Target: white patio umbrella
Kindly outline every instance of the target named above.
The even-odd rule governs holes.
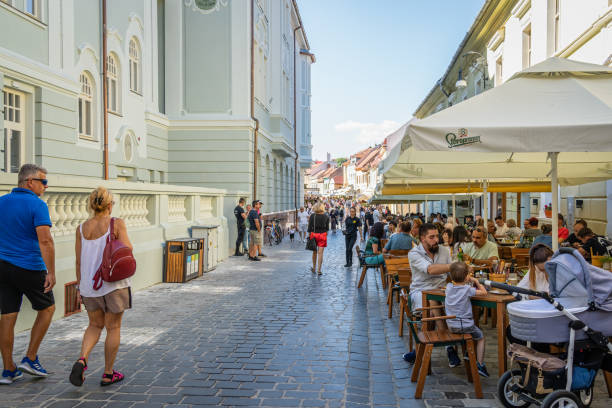
[[[492,179],[500,177],[520,180],[551,177],[552,213],[558,213],[558,192],[559,182],[565,185],[578,184],[612,178],[612,156],[608,152],[612,151],[612,68],[557,58],[551,58],[543,62],[516,74],[506,83],[423,119],[408,122],[403,141],[398,145],[402,151],[393,165],[384,164],[383,188],[393,180],[421,180],[446,178],[465,179],[473,178]],[[558,228],[553,219],[553,250],[558,248]],[[404,166],[415,166],[404,170]]]

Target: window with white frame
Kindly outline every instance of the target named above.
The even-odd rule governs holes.
[[[523,52],[522,61],[522,68],[525,69],[531,66],[532,53],[531,36],[531,25],[529,25],[523,30],[522,39],[522,48]]]
[[[503,59],[504,58],[500,57],[496,60],[495,81],[495,86],[496,86],[500,85],[502,81],[503,69]]]
[[[107,107],[109,111],[115,113],[119,113],[120,108],[119,99],[120,95],[119,90],[119,71],[117,62],[117,58],[112,54],[107,56],[107,79]]]
[[[559,41],[560,35],[559,31],[560,21],[560,0],[554,0],[554,48],[555,52],[559,50]]]
[[[94,93],[93,82],[89,75],[85,73],[81,73],[80,78],[81,91],[80,91],[78,103],[79,123],[79,136],[83,138],[90,139],[94,139],[94,122],[93,117],[94,111],[93,107]]]
[[[25,94],[5,88],[3,89],[4,123],[3,129],[4,137],[4,166],[3,171],[13,173],[18,173],[21,165],[25,163]]]
[[[130,86],[130,90],[134,92],[139,94],[141,93],[141,89],[140,85],[141,77],[140,71],[141,63],[140,47],[136,40],[132,38],[129,44],[129,64]]]
[[[256,55],[256,69],[257,77],[255,83],[255,96],[262,104],[267,105],[267,98],[266,94],[267,84],[267,71],[268,59],[263,49],[258,48]]]
[[[42,14],[41,9],[41,0],[25,0],[25,12],[37,18],[38,19],[40,19]]]

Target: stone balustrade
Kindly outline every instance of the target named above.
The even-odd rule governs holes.
[[[179,196],[173,195],[168,198],[169,203],[168,204],[168,220],[172,222],[176,222],[185,221],[186,219],[185,215],[187,210],[186,205],[186,196]]]
[[[190,236],[190,227],[196,225],[218,225],[218,256],[220,260],[227,258],[230,245],[230,235],[234,236],[235,225],[230,232],[225,214],[231,214],[237,196],[246,194],[234,193],[228,194],[225,190],[160,184],[151,184],[101,180],[76,177],[56,176],[48,174],[49,188],[41,198],[48,204],[56,250],[56,274],[57,282],[54,292],[57,309],[55,318],[64,316],[64,284],[75,280],[75,263],[74,244],[76,228],[91,216],[88,206],[88,199],[92,190],[101,185],[112,191],[115,204],[112,215],[123,219],[128,228],[128,234],[133,245],[138,266],[136,274],[132,279],[132,287],[136,290],[162,281],[163,251],[165,240]],[[34,314],[24,298],[24,302],[18,323],[18,330],[28,329],[33,322]],[[16,186],[17,178],[15,174],[0,173],[0,195],[6,194]]]

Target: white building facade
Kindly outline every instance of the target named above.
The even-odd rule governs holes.
[[[415,117],[424,117],[478,94],[485,90],[503,83],[519,71],[554,56],[597,64],[612,65],[612,0],[487,0],[456,52],[443,76],[416,110]],[[561,213],[567,217],[570,226],[576,218],[583,218],[596,233],[612,236],[612,181],[561,188]],[[517,218],[513,214],[520,214],[522,218],[544,215],[544,205],[551,201],[550,194],[506,193],[505,205],[507,218]],[[466,87],[455,87],[459,78],[467,81]],[[502,207],[500,194],[492,199]],[[495,212],[499,205],[491,206]]]

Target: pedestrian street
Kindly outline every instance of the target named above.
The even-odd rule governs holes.
[[[233,256],[202,278],[183,284],[160,284],[135,293],[132,309],[125,313],[116,367],[127,376],[123,383],[102,388],[99,383],[103,367],[102,340],[91,355],[84,385],[78,389],[68,382],[68,373],[78,355],[87,317],[82,313],[53,322],[40,350],[41,361],[52,373],[48,379],[39,380],[26,375],[24,380],[1,388],[0,407],[89,407],[182,407],[195,406],[330,407],[406,407],[465,406],[492,407],[499,406],[494,398],[497,375],[482,379],[484,400],[475,399],[472,385],[466,381],[464,367],[448,368],[446,355],[435,349],[431,376],[427,377],[423,401],[414,399],[415,383],[410,382],[411,366],[401,359],[408,346],[408,335],[398,337],[398,311],[396,307],[393,319],[387,319],[385,297],[378,276],[371,272],[360,290],[356,289],[358,267],[344,268],[344,236],[339,232],[330,234],[321,277],[310,272],[311,255],[300,242],[289,243],[287,238],[280,246],[263,248],[268,257],[257,263]],[[496,373],[496,342],[493,330],[484,330],[487,341],[487,365]],[[598,377],[594,407],[602,407],[606,404],[603,381]],[[16,334],[15,356],[22,355],[30,332]]]

